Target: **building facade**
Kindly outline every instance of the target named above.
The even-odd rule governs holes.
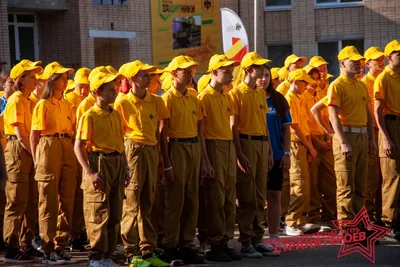
[[[117,68],[123,63],[137,59],[152,63],[150,0],[0,0],[0,61],[6,62],[5,69],[9,70],[12,65],[24,58],[35,60],[41,59],[46,64],[55,60],[66,66],[77,68],[83,66],[92,67],[100,65],[110,64]],[[308,57],[321,54],[329,63],[329,71],[336,76],[339,72],[336,57],[339,50],[346,45],[354,45],[362,52],[369,46],[374,45],[383,48],[386,43],[393,39],[400,39],[400,1],[395,0],[257,0],[258,7],[257,48],[258,52],[272,60],[272,66],[282,66],[286,56],[292,53]],[[229,8],[236,12],[242,19],[249,37],[250,50],[254,50],[254,0],[220,0],[221,6]]]

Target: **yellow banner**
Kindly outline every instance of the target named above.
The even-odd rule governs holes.
[[[186,55],[190,56],[200,64],[196,71],[199,74],[207,73],[209,58],[216,53],[222,53],[221,44],[221,29],[220,0],[151,0],[152,39],[153,60],[153,64],[161,68],[165,68],[174,57],[180,55]]]

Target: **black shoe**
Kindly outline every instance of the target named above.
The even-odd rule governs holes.
[[[227,246],[224,247],[224,248],[228,256],[233,260],[241,260],[242,258],[234,249],[230,248]]]
[[[223,248],[225,247],[220,246],[212,245],[210,250],[205,253],[206,259],[210,261],[223,262],[231,262],[233,259],[227,254],[227,250]]]
[[[31,246],[27,249],[21,249],[21,253],[22,252],[32,257],[43,257],[44,255],[44,254],[36,249],[32,246]]]
[[[70,238],[68,242],[70,247],[71,252],[73,250],[77,250],[81,251],[85,250],[85,245],[84,240],[83,238],[75,239]]]
[[[158,257],[162,260],[162,261],[170,263],[174,261],[182,261],[182,257],[177,248],[165,248],[164,251],[164,253]]]
[[[44,254],[42,261],[43,264],[56,265],[62,265],[66,264],[66,261],[60,257],[54,252],[50,253],[52,254]]]
[[[66,264],[74,264],[78,262],[78,260],[74,259],[68,254],[63,251],[56,251],[55,254],[66,262]]]
[[[4,261],[6,263],[22,263],[20,264],[27,263],[32,263],[36,261],[34,258],[21,251],[16,248],[6,248],[5,252]]]
[[[205,257],[200,255],[195,252],[190,248],[182,248],[184,249],[180,249],[179,252],[181,256],[182,261],[186,264],[204,264],[205,262]]]

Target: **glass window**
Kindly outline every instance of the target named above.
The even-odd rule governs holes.
[[[281,67],[284,65],[284,61],[286,57],[292,54],[292,45],[270,45],[272,46],[267,46],[267,58],[273,61],[269,64],[272,67]]]
[[[14,25],[10,25],[8,26],[9,32],[9,44],[10,52],[11,62],[10,66],[14,66],[17,62],[16,57],[15,40],[15,30]]]
[[[93,5],[94,4],[103,5],[126,5],[128,0],[92,0]]]
[[[317,5],[318,4],[331,3],[344,3],[359,2],[363,2],[363,0],[316,0]]]
[[[19,26],[18,29],[19,46],[20,50],[20,59],[28,59],[32,61],[36,60],[35,59],[35,53],[34,46],[35,48],[34,41],[34,28],[32,27],[25,27]]]
[[[290,6],[291,4],[291,0],[266,0],[266,6]]]
[[[35,18],[34,15],[22,14],[18,14],[17,17],[17,22],[26,23],[33,23],[35,22]]]
[[[8,22],[14,22],[14,15],[12,14],[8,14]]]
[[[338,77],[339,73],[339,66],[337,56],[339,51],[338,50],[338,43],[337,41],[335,42],[328,42],[320,43],[318,44],[318,48],[319,56],[323,57],[329,64],[328,65],[328,72],[336,77]]]

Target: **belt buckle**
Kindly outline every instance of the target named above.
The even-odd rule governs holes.
[[[59,138],[64,139],[62,138],[66,138],[66,134],[64,133],[59,133]]]

